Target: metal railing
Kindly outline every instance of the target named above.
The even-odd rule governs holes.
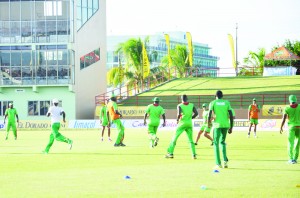
[[[224,95],[224,99],[230,101],[232,108],[237,109],[247,109],[252,102],[253,98],[256,98],[257,104],[261,106],[266,105],[284,105],[289,103],[288,96],[289,98],[289,94],[234,94],[230,95]],[[152,103],[153,96],[133,96],[120,104],[126,106],[146,106]],[[215,99],[215,95],[188,95],[189,102],[193,103],[197,108],[201,108],[204,103],[208,104]],[[160,105],[167,109],[176,109],[176,107],[181,101],[181,96],[159,96],[160,100],[161,100]],[[300,99],[300,92],[299,94],[294,94]]]

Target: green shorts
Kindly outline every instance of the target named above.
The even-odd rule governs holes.
[[[251,118],[250,120],[250,124],[254,124],[257,125],[258,123],[258,119],[255,119]]]
[[[156,134],[158,129],[158,126],[156,126],[148,125],[148,131],[149,133],[153,133]]]
[[[208,125],[204,124],[203,126],[202,124],[200,131],[204,131],[205,132],[210,133],[211,129],[212,128],[208,127]]]
[[[102,119],[102,121],[101,125],[104,126],[108,126],[108,119]]]

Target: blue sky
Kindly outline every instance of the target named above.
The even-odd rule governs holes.
[[[249,51],[256,51],[260,48],[264,47],[269,53],[274,45],[281,44],[287,39],[293,40],[300,40],[300,0],[106,0],[107,18],[107,35],[142,35],[153,34],[158,32],[179,31],[187,31],[191,32],[193,40],[202,43],[207,43],[212,49],[211,54],[221,58],[217,65],[221,67],[232,67],[231,56],[227,35],[229,32],[235,39],[235,31],[236,23],[238,23],[238,58],[239,62],[243,62],[243,58],[246,57]]]

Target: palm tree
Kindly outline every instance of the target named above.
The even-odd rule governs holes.
[[[244,63],[246,63],[248,65],[252,66],[257,67],[259,68],[259,72],[263,73],[264,61],[265,53],[266,53],[264,48],[259,48],[259,51],[257,52],[249,51],[248,57],[244,58]]]
[[[125,43],[120,43],[116,51],[116,53],[118,53],[122,54],[124,58],[126,63],[125,63],[124,67],[120,65],[121,66],[113,68],[108,72],[107,76],[108,84],[112,85],[116,87],[120,84],[121,84],[125,81],[126,85],[130,88],[134,86],[136,84],[139,92],[139,88],[143,83],[145,77],[146,77],[143,71],[143,44],[146,47],[149,41],[149,37],[147,37],[144,41],[144,43],[139,37],[138,39],[132,38],[124,42]],[[118,76],[122,76],[121,78]]]
[[[170,50],[170,54],[172,61],[172,66],[176,67],[176,69],[178,73],[178,77],[183,77],[187,70],[189,66],[189,59],[187,47],[184,45],[176,45],[175,48]],[[167,55],[162,58],[162,63],[164,67],[167,67],[169,64],[168,57]]]

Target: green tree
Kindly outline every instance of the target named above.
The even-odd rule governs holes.
[[[108,71],[107,76],[107,80],[109,85],[116,87],[121,84],[124,83],[131,88],[136,84],[138,89],[139,90],[144,81],[143,70],[143,58],[142,49],[144,44],[146,49],[149,41],[149,36],[143,41],[139,38],[131,38],[123,43],[120,43],[117,48],[116,53],[118,53],[124,58],[125,64],[124,66],[115,67]],[[152,56],[147,55],[153,59],[149,58],[149,61],[157,59],[157,55],[155,52],[151,52]]]
[[[180,78],[184,76],[189,67],[189,60],[187,47],[184,45],[176,45],[175,48],[170,50],[170,54],[172,62],[172,63],[171,67],[175,67],[177,71],[178,77],[180,77]],[[162,64],[165,68],[168,67],[169,64],[168,59],[168,55],[167,55],[162,58]]]
[[[258,52],[249,51],[248,57],[244,58],[244,63],[248,65],[249,66],[254,66],[258,72],[258,73],[263,73],[264,64],[265,50],[264,48],[259,48]]]

